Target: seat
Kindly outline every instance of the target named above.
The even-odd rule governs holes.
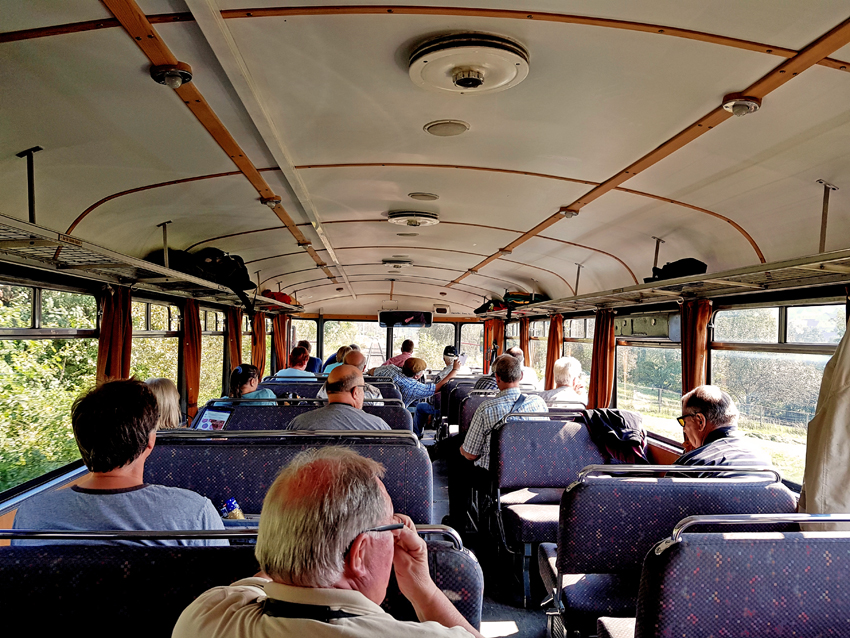
[[[697,514],[762,513],[791,513],[796,508],[796,497],[777,479],[745,478],[670,478],[607,476],[593,476],[598,472],[631,470],[658,475],[670,466],[602,466],[588,471],[565,491],[560,503],[557,549],[546,542],[538,549],[538,562],[544,583],[551,586],[561,624],[569,636],[590,636],[596,632],[596,619],[602,616],[631,617],[636,604],[642,560],[653,544],[669,535],[677,522],[686,516]]]
[[[459,427],[459,434],[464,437],[468,430],[475,412],[480,405],[486,400],[494,397],[497,393],[490,391],[475,391],[460,398],[460,405],[457,424]]]
[[[387,470],[383,481],[397,511],[408,515],[417,524],[431,524],[433,500],[432,468],[427,452],[412,432],[395,431],[341,432],[218,432],[213,433],[164,431],[158,434],[156,444],[145,465],[145,480],[150,483],[189,489],[208,497],[218,508],[229,498],[234,497],[246,514],[259,514],[266,492],[281,468],[300,452],[310,448],[331,445],[347,446],[362,455],[382,463]]]
[[[393,430],[398,430],[413,431],[413,418],[411,414],[400,402],[394,405],[387,402],[383,405],[371,405],[368,403],[364,403],[363,408],[364,412],[377,416],[384,420]]]

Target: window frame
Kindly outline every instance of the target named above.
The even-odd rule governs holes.
[[[21,327],[0,327],[0,340],[34,340],[64,338],[70,339],[77,338],[95,338],[99,339],[101,315],[97,296],[88,290],[71,288],[60,286],[38,286],[25,284],[17,281],[0,280],[0,285],[32,289],[30,326],[25,328]],[[93,297],[96,304],[95,329],[60,328],[42,327],[42,306],[41,302],[43,290],[76,294]]]

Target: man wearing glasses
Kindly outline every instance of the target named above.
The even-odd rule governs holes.
[[[326,386],[328,405],[299,415],[292,419],[287,429],[294,430],[390,430],[389,425],[380,418],[363,411],[365,383],[361,371],[354,366],[342,364],[333,369],[328,376]]]
[[[747,438],[737,429],[738,411],[730,396],[719,388],[711,385],[702,385],[682,397],[683,414],[677,420],[684,430],[684,454],[674,462],[678,465],[695,466],[707,466],[730,465],[757,467],[772,467],[769,456],[751,439]],[[732,473],[711,474],[707,473],[698,477],[724,477],[737,476]]]
[[[427,548],[408,517],[393,513],[392,503],[380,479],[384,467],[345,448],[327,447],[302,452],[282,471],[269,490],[263,504],[255,553],[262,572],[256,576],[205,592],[182,613],[171,637],[176,638],[203,636],[210,638],[333,637],[434,637],[481,638],[434,583],[428,571]],[[419,622],[400,622],[380,609],[393,568],[400,591],[414,606]]]

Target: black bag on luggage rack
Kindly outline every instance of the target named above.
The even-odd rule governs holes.
[[[643,279],[646,284],[655,281],[672,279],[706,273],[707,269],[707,264],[694,258],[685,258],[672,262],[668,262],[662,268],[653,267],[653,277]]]

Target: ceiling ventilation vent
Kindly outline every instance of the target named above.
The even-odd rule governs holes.
[[[399,270],[413,265],[412,259],[406,258],[386,258],[381,261],[384,265],[389,267],[391,272],[394,270]]]
[[[482,33],[459,33],[436,37],[425,41],[415,48],[409,59],[409,73],[413,82],[419,86],[430,90],[456,92],[462,94],[476,94],[496,92],[516,86],[527,77],[529,70],[529,53],[521,44],[501,36]]]
[[[395,224],[404,225],[411,227],[430,226],[435,225],[439,223],[439,217],[437,213],[428,212],[404,210],[398,211],[389,211],[387,215],[390,222]]]

